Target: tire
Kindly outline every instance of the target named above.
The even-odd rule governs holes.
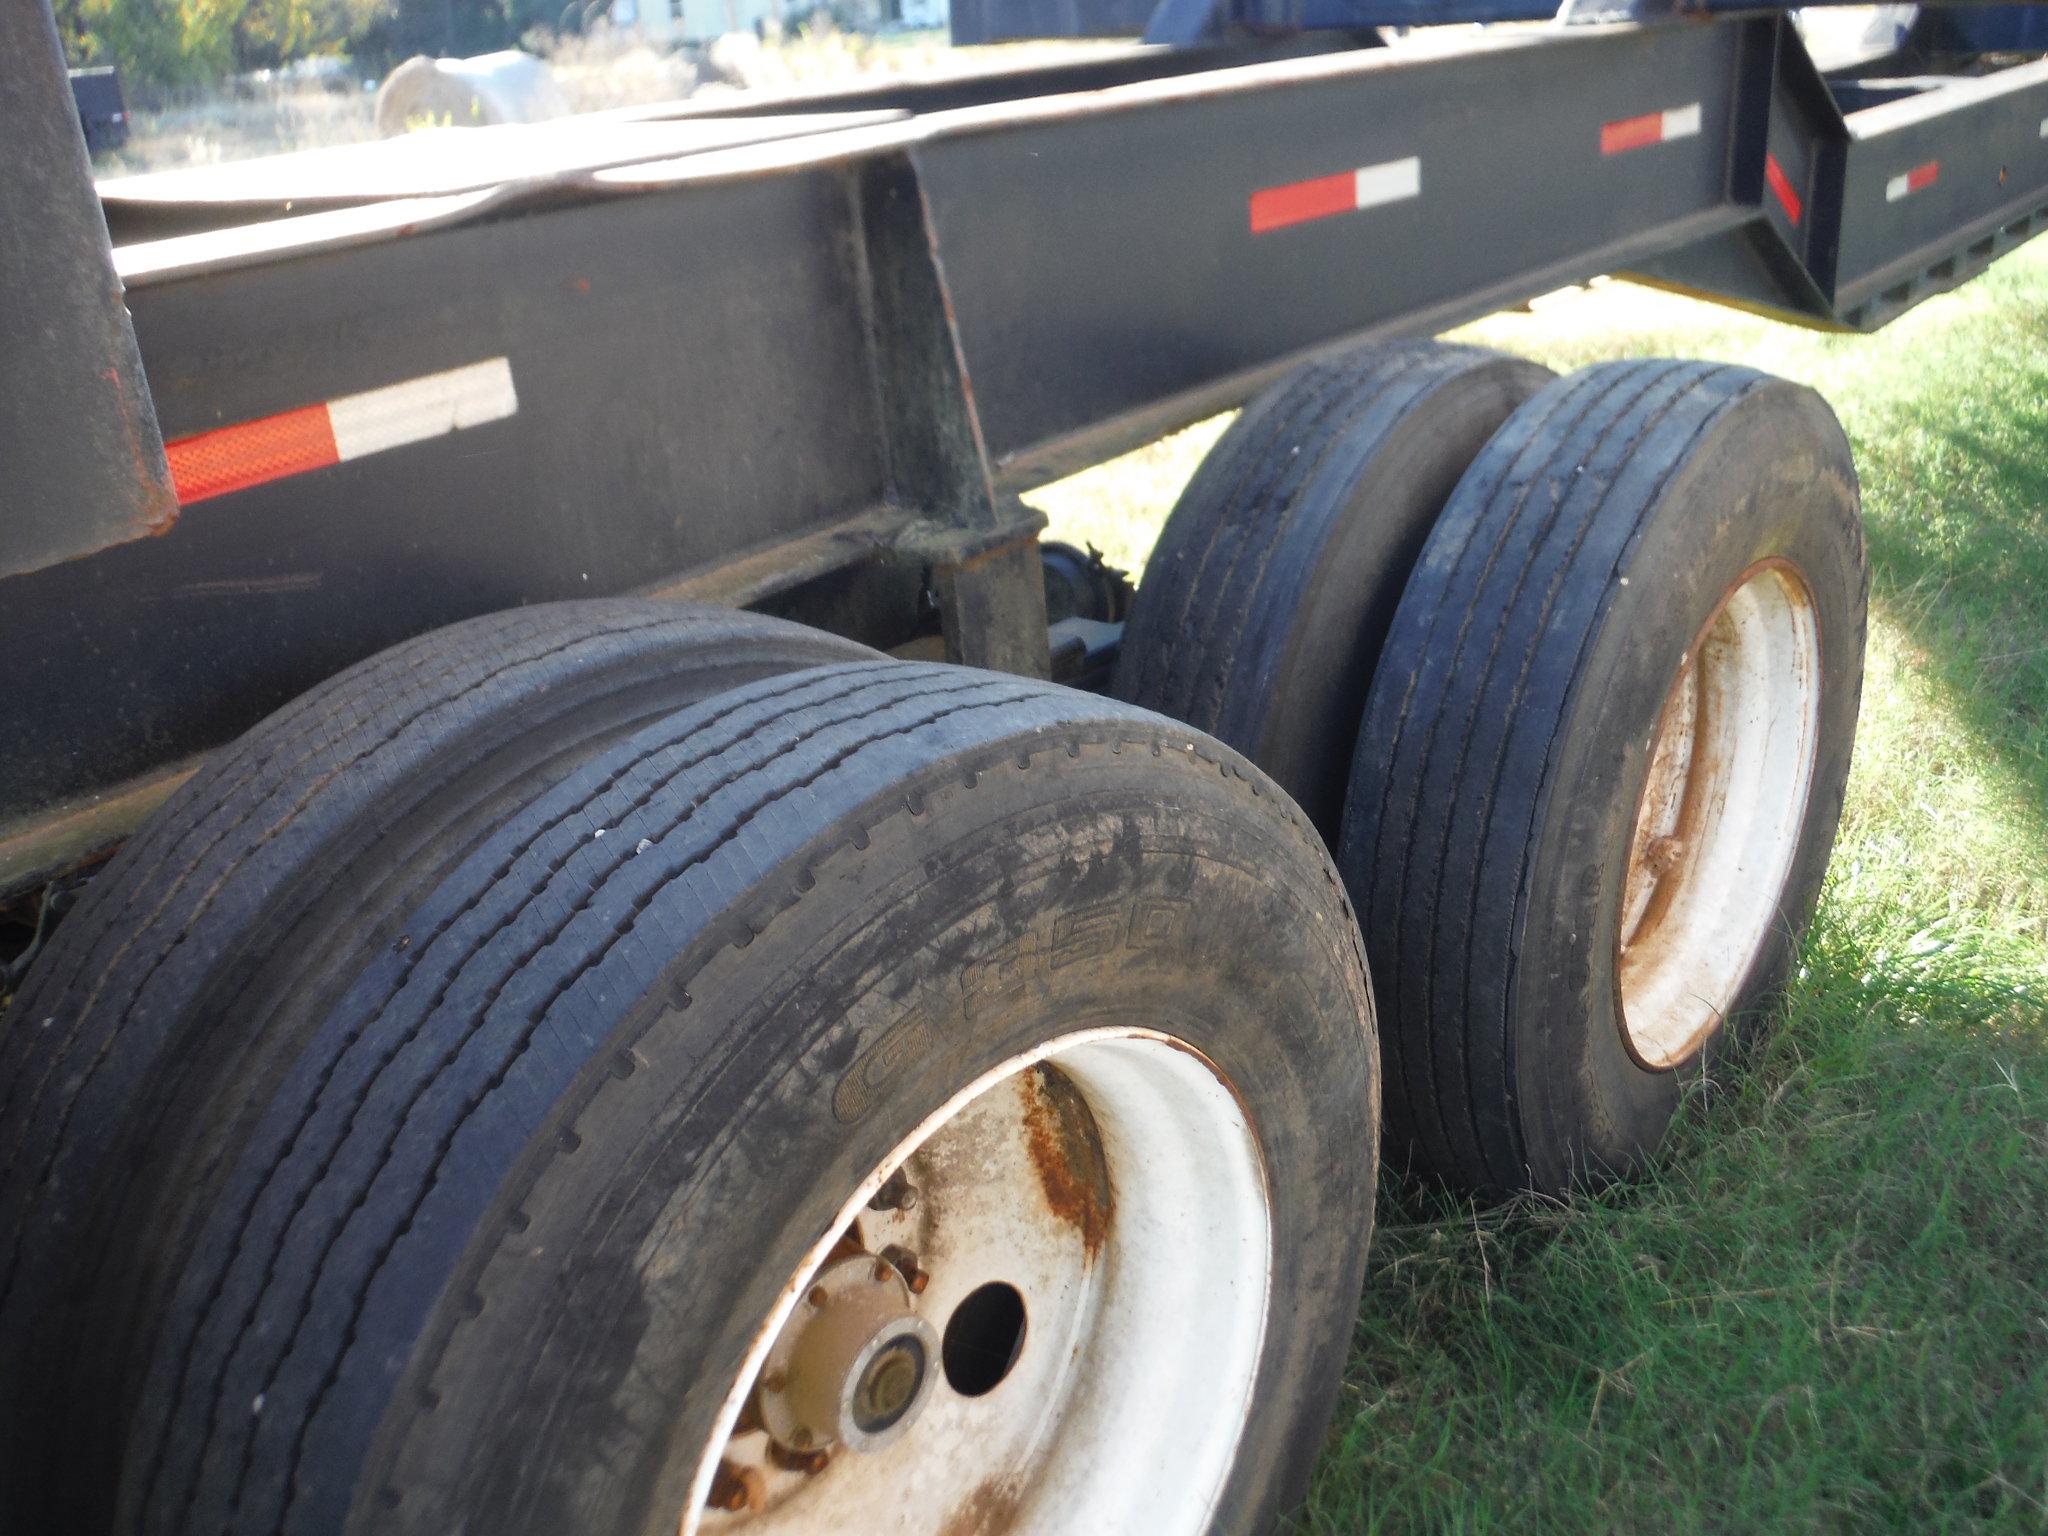
[[[1408,583],[1371,692],[1353,766],[1339,860],[1361,915],[1385,1021],[1390,1158],[1477,1192],[1546,1191],[1627,1175],[1659,1144],[1685,1086],[1724,1045],[1727,1019],[1765,1007],[1784,980],[1818,895],[1842,805],[1861,687],[1868,582],[1849,445],[1825,403],[1809,390],[1744,369],[1669,361],[1594,366],[1551,385],[1514,413],[1461,481]],[[1680,1008],[1660,1016],[1642,967],[1659,958],[1688,967]],[[1655,1025],[1689,1021],[1659,1052],[1647,1049]],[[1654,862],[1639,830],[1676,828]]]
[[[1451,489],[1496,428],[1554,375],[1539,365],[1472,348],[1417,341],[1372,347],[1299,368],[1249,406],[1208,454],[1168,519],[1133,604],[1113,688],[1115,696],[1196,725],[1252,758],[1294,797],[1329,841],[1338,833],[1353,743],[1378,654],[1409,571]]]
[[[416,639],[348,669],[259,724],[189,780],[96,879],[27,979],[0,1042],[0,1370],[23,1470],[56,1465],[35,1435],[105,1449],[125,1408],[113,1391],[134,1310],[180,1252],[217,1169],[248,1129],[232,1108],[238,1096],[278,1073],[296,1018],[318,1008],[348,963],[338,935],[396,934],[424,891],[519,804],[638,723],[745,681],[873,651],[787,622],[726,610],[622,600],[543,605],[476,619]],[[68,1394],[86,1416],[60,1430],[51,1406]],[[25,1499],[34,1471],[22,1471],[8,1498]],[[90,1486],[106,1487],[107,1467],[85,1467]]]
[[[1148,1211],[1141,1140],[1094,1174],[1072,1172],[1093,1108],[1062,1108],[1050,1160],[1032,1132],[1039,1223],[1067,1221],[1085,1252],[1114,1254],[1094,1285],[1158,1243],[1175,1262],[1141,1314],[1187,1380],[1167,1405],[1219,1404],[1230,1440],[1178,1439],[1144,1466],[1112,1462],[1112,1487],[1157,1482],[1199,1503],[1180,1529],[1258,1529],[1302,1491],[1347,1351],[1371,1221],[1377,1132],[1376,1067],[1364,954],[1332,863],[1285,797],[1233,753],[1156,716],[1054,686],[932,664],[841,664],[747,685],[655,721],[573,768],[485,836],[397,926],[347,933],[349,984],[306,1028],[286,1069],[250,1089],[252,1131],[219,1184],[134,1365],[114,1527],[121,1532],[670,1532],[697,1502],[726,1407],[779,1302],[822,1294],[805,1269],[844,1227],[939,1108],[1080,1030],[1202,1074],[1263,1171],[1264,1238],[1227,1242],[1239,1198],[1216,1186],[1196,1218],[1129,1226]],[[1243,1362],[1242,1404],[1201,1375],[1223,1346],[1189,1352],[1175,1291],[1249,1254],[1268,1270],[1232,1304],[1263,1319]],[[959,1507],[980,1528],[1162,1529],[1171,1523],[1032,1502],[1038,1482],[990,1476]],[[848,1477],[885,1462],[841,1454],[822,1475]],[[1201,1446],[1223,1447],[1213,1489],[1200,1486]],[[1058,1333],[1034,1358],[1064,1363]]]

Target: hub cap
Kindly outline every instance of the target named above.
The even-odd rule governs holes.
[[[886,1258],[850,1253],[819,1273],[766,1360],[756,1397],[758,1417],[779,1448],[800,1454],[844,1448],[863,1452],[879,1450],[908,1428],[925,1401],[938,1356],[938,1341],[929,1325],[913,1311],[914,1298],[905,1274]]]

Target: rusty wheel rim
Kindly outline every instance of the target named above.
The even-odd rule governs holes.
[[[757,1533],[1138,1530],[1164,1533],[1205,1529],[1234,1463],[1263,1346],[1271,1277],[1271,1206],[1261,1157],[1237,1096],[1206,1056],[1154,1030],[1102,1029],[1064,1036],[987,1072],[932,1114],[860,1183],[785,1285],[759,1330],[701,1458],[679,1533]]]
[[[1811,591],[1798,571],[1780,559],[1752,565],[1731,587],[1688,647],[1663,706],[1632,830],[1618,932],[1617,967],[1624,1039],[1636,1061],[1650,1070],[1672,1070],[1693,1058],[1724,1020],[1782,908],[1782,895],[1802,834],[1818,737],[1821,667],[1819,632]]]

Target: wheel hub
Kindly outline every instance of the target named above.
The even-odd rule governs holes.
[[[912,1291],[900,1269],[884,1259],[862,1253],[839,1259],[822,1270],[768,1356],[761,1379],[758,1408],[764,1429],[787,1451],[805,1454],[841,1447],[857,1452],[878,1451],[907,1431],[928,1399],[939,1343],[930,1326],[914,1312]]]

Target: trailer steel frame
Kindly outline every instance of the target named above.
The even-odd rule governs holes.
[[[1043,674],[1049,653],[1033,514],[1016,493],[1230,406],[1305,357],[1364,339],[1428,333],[1597,273],[1626,273],[1820,327],[1868,330],[1977,271],[2048,221],[2048,61],[1886,93],[1863,71],[1828,79],[1782,13],[1721,11],[1663,23],[1514,28],[1403,41],[1329,35],[1192,50],[1121,50],[1075,64],[639,115],[535,175],[324,184],[295,196],[282,161],[219,194],[190,179],[105,189],[113,253],[79,215],[90,193],[55,50],[0,49],[38,90],[0,92],[0,127],[39,148],[0,167],[0,189],[43,240],[7,243],[23,279],[0,305],[0,458],[14,467],[0,565],[0,643],[11,662],[0,702],[0,896],[34,886],[129,832],[195,760],[292,695],[386,644],[471,614],[549,599],[640,590],[767,608],[888,647],[938,628],[951,660]],[[174,473],[211,435],[504,360],[513,408],[472,426],[243,478],[202,500]],[[111,282],[125,284],[139,371]]]

